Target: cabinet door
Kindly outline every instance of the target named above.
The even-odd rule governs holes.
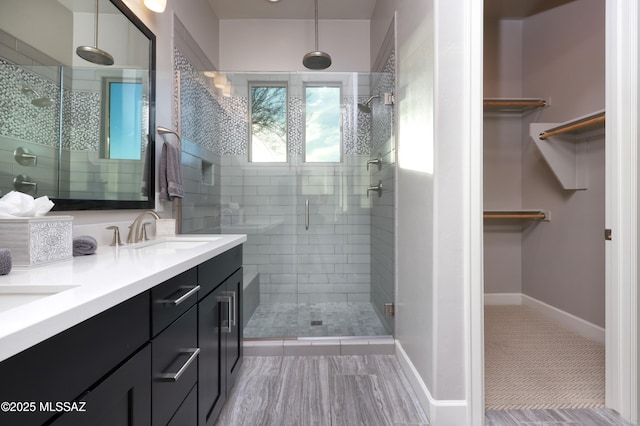
[[[64,411],[68,408],[79,411],[68,411],[51,424],[57,426],[145,426],[151,424],[151,380],[150,375],[151,353],[150,346],[147,345],[118,369],[72,405],[57,407],[54,402],[51,409]]]
[[[229,327],[224,329],[228,332],[224,335],[225,357],[225,363],[226,388],[227,394],[231,390],[241,366],[243,353],[242,348],[242,323],[243,289],[243,270],[241,267],[231,276],[225,282],[225,294],[231,298],[231,316],[223,321],[229,321]]]
[[[226,384],[224,378],[223,355],[223,318],[228,318],[228,297],[224,295],[224,287],[220,286],[199,302],[198,307],[198,342],[200,350],[198,381],[198,417],[200,426],[213,425],[223,405],[226,394]]]

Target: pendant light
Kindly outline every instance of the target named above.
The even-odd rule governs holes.
[[[332,62],[331,58],[329,54],[318,50],[318,0],[315,0],[315,51],[310,52],[304,55],[302,62],[305,67],[312,70],[320,70],[328,68]]]
[[[92,63],[100,65],[114,65],[114,58],[107,52],[98,48],[98,0],[96,0],[95,13],[95,23],[94,46],[79,46],[76,50],[76,54],[82,58]]]

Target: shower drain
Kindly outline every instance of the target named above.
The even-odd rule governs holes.
[[[323,321],[321,320],[312,320],[311,322],[311,326],[318,326],[323,325]]]

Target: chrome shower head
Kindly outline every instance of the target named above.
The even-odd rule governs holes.
[[[40,94],[32,88],[24,84],[21,89],[22,93],[27,94],[32,94],[36,97],[30,101],[34,106],[43,107],[48,107],[53,104],[53,100],[49,98],[40,96]]]
[[[94,64],[110,66],[114,64],[114,59],[110,53],[98,48],[98,0],[96,0],[95,9],[94,43],[94,46],[79,46],[76,50],[76,54],[83,59]]]
[[[370,97],[363,103],[358,103],[358,109],[362,112],[367,113],[371,113],[372,111],[370,107],[371,106],[369,106],[373,99],[381,97],[378,95],[374,95]]]
[[[305,67],[312,70],[320,70],[328,68],[332,64],[332,60],[329,54],[318,49],[318,0],[315,0],[315,50],[308,53],[304,55],[302,62]]]

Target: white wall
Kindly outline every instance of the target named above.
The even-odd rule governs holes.
[[[395,10],[397,26],[398,88],[396,99],[398,117],[397,234],[397,293],[396,338],[425,386],[432,405],[464,412],[466,395],[465,372],[465,280],[464,225],[466,180],[467,172],[464,168],[467,138],[458,118],[465,116],[464,52],[462,48],[467,28],[460,14],[465,1],[392,1],[378,2],[372,20],[372,58],[383,39]],[[463,424],[443,417],[431,410],[432,420],[435,424]]]
[[[0,28],[41,52],[46,52],[51,57],[63,64],[70,64],[73,52],[72,45],[73,13],[57,2],[38,2],[19,0],[2,0],[0,16]],[[16,19],[16,17],[24,18],[26,19]]]
[[[220,24],[220,69],[226,71],[303,71],[307,70],[302,64],[302,58],[306,53],[315,50],[315,28],[313,20],[222,20]],[[318,48],[331,56],[332,64],[326,71],[370,72],[369,42],[369,20],[318,20]]]

